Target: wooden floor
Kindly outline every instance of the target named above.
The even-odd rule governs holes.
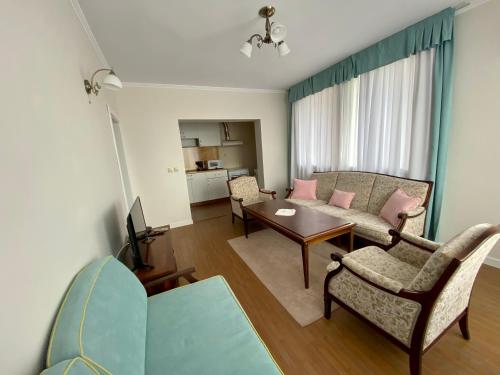
[[[207,210],[207,216],[198,211],[199,218],[206,217],[192,225],[173,229],[173,242],[179,266],[196,266],[198,279],[220,274],[226,278],[256,328],[285,374],[364,374],[408,374],[408,356],[370,327],[342,309],[335,310],[330,321],[322,319],[304,328],[300,327],[233,250],[226,241],[243,234],[243,226],[239,220],[232,226],[229,203],[218,207],[197,207],[197,211]],[[423,374],[500,374],[500,270],[489,266],[483,266],[476,281],[472,297],[470,319],[471,341],[466,341],[461,337],[458,325],[450,330],[423,358]],[[209,212],[217,212],[214,218],[209,218]],[[260,229],[254,225],[253,230]]]

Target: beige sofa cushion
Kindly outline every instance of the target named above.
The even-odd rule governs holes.
[[[313,179],[317,179],[317,188],[316,193],[317,199],[329,202],[334,190],[336,185],[337,179],[339,172],[314,172],[311,177]]]
[[[389,229],[394,229],[392,225],[388,223],[383,219],[376,215],[366,212],[358,210],[350,210],[349,219],[356,223],[354,230],[356,235],[376,242],[385,245],[389,245],[392,241],[392,237],[389,233]]]
[[[372,189],[377,174],[358,172],[339,172],[335,189],[336,189],[348,192],[355,192],[356,194],[351,204],[351,209],[356,209],[366,211],[367,209]]]
[[[346,220],[350,217],[349,215],[353,212],[357,212],[356,210],[346,209],[326,204],[325,205],[319,206],[314,207],[315,210],[322,212],[329,215],[345,219]]]
[[[327,202],[326,202],[322,200],[311,200],[293,199],[284,199],[287,201],[294,204],[301,206],[309,207],[313,207],[317,206],[326,205]]]
[[[429,186],[426,182],[414,181],[396,177],[381,175],[376,175],[368,205],[367,212],[377,215],[381,212],[380,211],[388,199],[398,187],[404,191],[404,192],[413,197],[417,197],[421,199],[420,205],[424,203]]]

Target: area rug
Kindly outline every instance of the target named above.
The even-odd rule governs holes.
[[[304,284],[301,251],[301,246],[271,229],[265,229],[250,234],[248,239],[242,236],[227,241],[230,245],[252,270],[261,281],[283,306],[301,326],[309,325],[322,317],[324,308],[323,299],[323,285],[326,274],[326,267],[331,261],[329,255],[333,252],[345,253],[346,252],[327,242],[311,245],[309,251],[309,289],[304,289]],[[332,310],[339,306],[333,304]]]

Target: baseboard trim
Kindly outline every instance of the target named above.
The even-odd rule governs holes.
[[[192,219],[186,219],[184,220],[179,221],[171,223],[170,222],[170,227],[173,228],[175,228],[189,225],[193,224],[193,223]]]
[[[492,266],[496,268],[500,268],[500,258],[497,258],[489,256],[485,259],[484,263],[488,265]]]

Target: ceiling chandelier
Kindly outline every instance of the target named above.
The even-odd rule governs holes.
[[[284,40],[287,31],[286,26],[277,22],[270,22],[269,18],[273,16],[275,12],[275,8],[272,6],[267,6],[260,9],[258,15],[266,19],[265,28],[266,33],[264,37],[259,34],[254,34],[245,42],[240,50],[240,52],[249,58],[251,57],[252,49],[253,48],[252,43],[253,39],[256,39],[258,48],[261,48],[263,44],[268,44],[272,45],[277,49],[280,56],[284,56],[291,52]]]

